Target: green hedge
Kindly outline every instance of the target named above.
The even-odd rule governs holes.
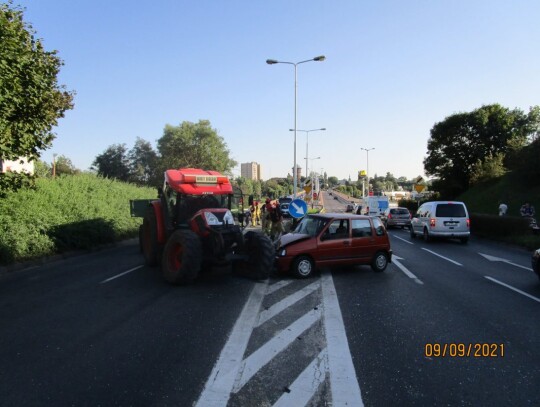
[[[75,249],[87,249],[98,245],[136,236],[141,219],[130,217],[129,199],[145,199],[156,198],[155,189],[138,187],[134,185],[99,177],[91,173],[59,177],[55,179],[37,179],[36,188],[21,190],[15,193],[8,193],[0,202],[0,265]]]
[[[514,235],[518,235],[533,234],[529,226],[529,221],[520,217],[504,216],[500,216],[474,213],[470,215],[471,221],[471,232],[478,235],[492,237],[502,237]]]

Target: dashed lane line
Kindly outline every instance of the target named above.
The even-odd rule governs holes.
[[[104,284],[120,277],[127,274],[144,267],[144,265],[140,265],[124,272],[107,279],[101,282],[100,283],[100,284]]]
[[[395,264],[401,271],[418,284],[423,285],[423,282],[419,279],[402,264],[399,260],[403,260],[404,259],[394,255],[393,254],[392,259],[392,264]]]
[[[426,251],[432,254],[450,262],[459,266],[461,266],[463,265],[451,259],[441,255],[426,248],[421,248],[421,249]]]
[[[485,278],[494,282],[500,285],[510,289],[531,299],[535,301],[540,302],[540,298],[535,297],[523,291],[509,285],[493,278],[488,276],[484,276]]]

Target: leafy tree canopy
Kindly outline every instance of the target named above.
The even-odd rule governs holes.
[[[431,130],[431,136],[428,142],[428,154],[424,161],[424,166],[426,174],[439,178],[433,185],[446,197],[453,197],[467,189],[477,166],[488,157],[501,157],[497,154],[506,154],[510,145],[526,145],[532,130],[538,128],[539,118],[538,107],[531,108],[529,115],[518,109],[511,110],[498,104],[484,106],[471,112],[454,114],[435,124]]]
[[[209,120],[201,120],[197,123],[185,121],[178,126],[166,125],[163,136],[157,141],[158,151],[161,157],[161,165],[163,169],[188,167],[199,168],[227,173],[231,171],[237,163],[229,155],[230,153],[224,140],[211,126]]]
[[[0,159],[15,160],[20,157],[26,157],[31,160],[38,158],[40,151],[50,147],[54,137],[52,130],[59,118],[63,117],[65,111],[72,108],[73,93],[66,91],[64,86],[58,85],[57,76],[63,63],[57,55],[57,51],[45,51],[41,40],[35,38],[35,33],[31,25],[23,20],[23,10],[15,7],[10,3],[0,5]],[[22,183],[11,184],[7,178],[0,183],[2,188],[15,189]]]
[[[122,181],[129,181],[130,177],[130,168],[128,158],[126,144],[115,144],[110,146],[101,154],[96,157],[92,165],[99,175],[109,178],[115,178]]]

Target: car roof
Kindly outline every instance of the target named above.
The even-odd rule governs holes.
[[[359,215],[347,213],[319,213],[317,214],[309,214],[308,216],[318,217],[328,219],[368,219],[371,217],[369,216],[363,215]]]

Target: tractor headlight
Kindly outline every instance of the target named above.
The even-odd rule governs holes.
[[[222,221],[221,223],[218,218],[213,213],[209,212],[204,212],[205,219],[208,225],[211,226],[215,226],[222,225]]]
[[[235,221],[234,222],[234,218],[230,210],[228,210],[225,214],[223,218],[223,223],[227,225],[227,224],[234,225]]]
[[[284,248],[279,251],[279,256],[281,257],[285,257],[287,253],[286,249]]]

